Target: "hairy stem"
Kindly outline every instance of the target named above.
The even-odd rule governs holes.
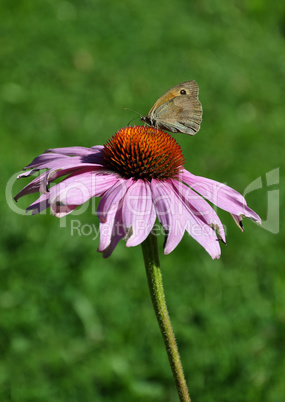
[[[142,243],[142,247],[146,271],[152,302],[159,325],[161,331],[168,357],[179,395],[180,401],[185,402],[190,402],[190,399],[177,346],[166,304],[161,273],[156,236],[151,233],[150,234],[147,239]]]

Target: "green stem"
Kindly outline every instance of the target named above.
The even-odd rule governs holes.
[[[167,309],[163,288],[162,277],[160,267],[157,243],[157,238],[151,232],[147,239],[142,244],[143,254],[150,292],[153,305],[165,345],[173,375],[175,380],[180,400],[183,402],[190,402],[190,399],[186,383],[180,358],[174,334]]]

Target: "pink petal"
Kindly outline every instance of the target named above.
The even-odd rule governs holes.
[[[39,170],[36,169],[33,169],[23,172],[17,176],[17,179],[22,178],[30,177],[33,174]]]
[[[132,183],[132,179],[128,179],[128,180],[117,177],[117,182],[107,191],[105,193],[99,203],[97,210],[97,215],[102,223],[106,222],[107,216],[115,205],[117,209],[117,206],[124,196],[127,190]]]
[[[114,175],[103,175],[99,176],[93,171],[87,171],[83,173],[79,172],[70,176],[58,184],[54,186],[50,189],[50,204],[64,205],[69,206],[77,206],[82,204],[88,200],[92,197],[101,195],[112,186],[117,181]]]
[[[220,237],[224,243],[226,242],[224,228],[218,216],[214,210],[200,195],[195,192],[190,188],[183,183],[176,180],[172,180],[172,184],[175,188],[176,192],[183,201],[185,205],[185,207],[189,210],[198,218],[204,223],[217,230]]]
[[[50,163],[51,164],[54,161],[60,161],[64,162],[66,160],[70,159],[70,156],[60,155],[62,154],[49,153],[45,153],[38,156],[28,165],[23,169],[25,170],[29,168],[36,168],[40,169],[41,167],[44,168],[48,168]]]
[[[102,156],[101,147],[88,148],[80,147],[70,147],[66,148],[60,148],[47,150],[44,154],[42,154],[37,157],[27,166],[23,169],[34,168],[40,169],[47,168],[47,169],[54,168],[68,168],[73,164],[75,167],[77,163],[81,168],[84,163],[87,164],[95,165],[97,164],[102,165]]]
[[[45,172],[37,177],[20,191],[14,198],[16,201],[23,196],[29,194],[34,193],[39,191],[45,194],[48,190],[48,185],[53,181],[63,176],[70,174],[69,178],[75,175],[79,175],[84,173],[88,171],[91,173],[104,175],[104,170],[100,167],[98,167],[94,164],[81,164],[77,165],[79,166],[71,164],[70,167],[63,169],[51,169]],[[96,196],[100,196],[102,194],[96,194]],[[24,173],[23,175],[17,177],[24,177]],[[28,172],[35,172],[34,170]]]
[[[56,148],[46,150],[46,153],[50,152],[62,155],[75,156],[85,156],[99,152],[105,147],[103,146],[95,146],[90,148],[77,146],[72,147]]]
[[[261,224],[261,220],[259,216],[252,210],[248,207],[246,201],[242,195],[235,190],[230,187],[226,185],[210,179],[194,175],[184,169],[182,175],[182,180],[200,194],[207,199],[220,208],[225,210],[233,214],[241,217],[245,216]]]
[[[196,217],[189,209],[188,211],[188,215],[187,219],[188,225],[186,226],[186,230],[208,253],[213,259],[219,259],[221,254],[220,245],[216,234],[214,230]]]
[[[109,173],[100,172],[96,174],[95,182],[96,188],[96,192],[94,196],[99,197],[103,196],[105,192],[112,188],[117,183],[119,179],[118,176],[114,175],[115,174]]]
[[[69,214],[79,206],[77,205],[67,205],[61,204],[58,202],[59,203],[51,204],[51,211],[54,216],[58,218],[61,218],[68,215]]]
[[[112,211],[110,211],[105,222],[99,224],[100,232],[100,240],[98,250],[100,253],[110,245],[114,222],[115,216],[117,212],[118,208],[118,204],[116,209],[116,207],[112,208]]]
[[[94,168],[98,167],[102,167],[102,165],[98,163],[92,162],[85,162],[79,157],[64,157],[64,159],[60,158],[61,159],[55,159],[39,164],[37,170],[44,169],[49,169],[54,171],[57,170],[61,170],[65,171],[79,169],[86,167]]]
[[[49,207],[51,208],[51,211],[53,215],[59,218],[71,213],[78,205],[60,205],[60,203],[54,204],[51,205],[49,201],[50,193],[45,193],[47,194],[42,194],[39,198],[26,209],[27,212],[31,210],[33,215],[37,214],[43,211]]]
[[[166,233],[166,239],[164,247],[164,253],[167,254],[174,250],[182,238],[185,230],[186,224],[184,214],[185,209],[179,201],[174,192],[172,185],[166,182],[163,182],[156,179],[152,179],[151,184],[151,188],[153,196],[153,201],[157,216]]]
[[[153,227],[156,217],[156,216],[152,200],[152,195],[150,185],[148,181],[141,180],[137,180],[130,186],[124,197],[122,209],[122,214],[123,224],[127,232],[127,239],[126,246],[129,247],[135,246],[143,242],[149,234]]]
[[[105,223],[100,223],[100,241],[99,246],[97,251],[102,252],[104,258],[109,257],[112,253],[119,241],[125,237],[126,233],[123,226],[122,221],[122,209],[118,207],[118,204],[113,206],[112,211],[109,212],[107,219]]]
[[[49,194],[43,194],[33,203],[26,209],[26,212],[31,211],[32,211],[32,215],[38,214],[39,213],[50,207],[49,200],[49,195],[51,194],[47,193]]]
[[[46,175],[46,172],[44,172],[44,173],[40,175],[33,180],[27,185],[14,197],[15,201],[17,201],[17,200],[25,195],[34,193],[39,191],[40,187],[45,175]]]
[[[172,238],[168,245],[166,241],[165,250],[165,254],[170,253],[177,245],[180,241],[186,229],[189,234],[210,254],[213,259],[220,257],[220,246],[216,235],[213,229],[201,219],[194,214],[192,210],[187,208],[181,197],[173,188],[171,184],[165,183],[163,184],[168,186],[167,192],[168,196],[163,199],[169,202],[170,212],[172,218],[171,231]]]
[[[232,216],[235,222],[239,228],[243,233],[244,229],[242,222],[242,217],[232,214]]]

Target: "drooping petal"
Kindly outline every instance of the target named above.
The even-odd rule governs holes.
[[[95,181],[95,192],[94,196],[96,197],[100,197],[104,195],[104,193],[114,186],[118,182],[119,178],[115,175],[106,172],[105,174],[103,171],[96,174]]]
[[[51,204],[51,211],[54,216],[58,218],[62,218],[62,217],[66,216],[75,210],[78,206],[79,205],[68,205],[57,203],[53,203],[55,204]]]
[[[184,213],[185,212],[185,208],[176,196],[171,184],[157,180],[156,178],[151,181],[151,187],[153,199],[154,206],[159,220],[164,229],[166,235],[166,239],[164,247],[164,253],[167,254],[174,250],[181,240],[183,236],[185,229],[186,225]]]
[[[172,180],[172,186],[174,183],[175,189],[175,195],[179,200],[181,204],[180,208],[183,212],[183,219],[185,223],[185,229],[210,255],[214,259],[220,258],[221,251],[217,236],[211,225],[207,221],[209,219],[210,223],[215,216],[209,208],[211,208],[204,199],[205,204],[203,204],[202,213],[197,208],[199,207],[199,203],[197,199],[191,198],[191,202],[187,198],[188,195],[184,185],[178,187],[178,183]],[[220,221],[219,222],[221,234],[224,240],[224,233],[222,225]],[[193,205],[190,204],[193,202]],[[206,213],[207,211],[209,215]]]
[[[100,243],[99,241],[98,251],[101,252],[105,249],[110,245],[113,228],[115,216],[117,212],[118,208],[118,204],[113,206],[112,210],[110,210],[108,215],[106,221],[103,223],[100,222],[99,226],[100,232]]]
[[[126,236],[126,232],[123,225],[122,220],[122,208],[118,207],[118,203],[113,205],[107,216],[105,223],[100,223],[100,241],[99,246],[97,251],[103,253],[103,257],[106,258],[110,256],[114,250],[119,241]]]
[[[60,216],[56,213],[58,205],[61,207],[60,212],[62,217],[63,207],[66,206],[70,207],[73,209],[84,203],[92,197],[96,196],[100,196],[116,182],[116,178],[112,175],[99,176],[93,171],[88,171],[84,172],[79,172],[76,174],[70,176],[50,189],[50,196],[49,201],[56,216]]]
[[[17,200],[25,195],[34,193],[39,191],[40,187],[45,175],[46,175],[46,172],[44,172],[33,180],[20,191],[14,198],[15,201],[18,201]],[[21,174],[21,177],[24,177],[24,175],[22,176]]]
[[[220,244],[218,240],[217,236],[215,232],[211,227],[200,220],[188,209],[187,223],[186,230],[189,234],[191,236],[204,248],[213,259],[219,259],[221,254]]]
[[[86,168],[91,168],[102,167],[102,165],[97,163],[97,165],[94,161],[90,162],[88,162],[79,157],[64,157],[64,159],[60,158],[61,159],[54,159],[43,163],[38,165],[37,170],[44,169],[48,169],[54,171],[58,171],[56,170],[67,172],[66,175],[69,171],[73,171],[77,169]]]
[[[38,214],[39,213],[50,207],[49,200],[49,195],[51,194],[47,193],[49,194],[43,194],[34,202],[28,207],[26,208],[26,212],[31,211],[32,211],[32,215]]]
[[[241,217],[237,215],[232,214],[232,216],[235,222],[239,228],[243,233],[244,229],[242,221],[242,217]]]
[[[156,216],[152,200],[152,195],[149,182],[140,179],[133,182],[126,193],[124,197],[122,209],[122,216],[123,224],[127,232],[127,239],[126,246],[129,247],[135,246],[143,242],[149,234],[153,227],[156,217]]]
[[[94,146],[90,148],[83,147],[79,146],[72,146],[74,147],[55,148],[49,149],[45,152],[50,152],[63,155],[74,156],[85,156],[99,152],[105,147],[103,146]]]
[[[225,244],[225,233],[223,225],[218,216],[214,210],[200,195],[195,192],[189,187],[183,183],[176,180],[171,180],[174,187],[177,193],[185,204],[186,208],[191,211],[194,215],[204,223],[208,225],[214,229],[218,231],[218,236]]]
[[[28,165],[24,169],[24,170],[32,168],[35,169],[62,169],[78,165],[81,167],[83,163],[94,165],[98,164],[101,165],[102,163],[102,151],[101,153],[102,146],[92,148],[76,147],[72,147],[52,149],[47,150],[46,152],[38,156]]]
[[[38,171],[37,169],[30,169],[32,170],[27,170],[23,172],[17,176],[17,181],[20,178],[24,178],[29,177],[34,174],[34,173]]]
[[[222,183],[206,178],[200,176],[196,176],[184,169],[182,175],[182,181],[190,186],[196,191],[204,197],[220,208],[240,217],[247,217],[260,224],[261,224],[261,220],[259,216],[252,210],[248,207],[246,201],[242,195],[235,190],[228,186]]]
[[[132,179],[123,179],[118,177],[116,183],[107,191],[105,193],[101,199],[98,206],[97,211],[97,216],[98,216],[101,223],[105,222],[107,218],[107,216],[113,205],[117,205],[121,201],[130,185],[132,184]]]
[[[53,153],[49,152],[51,153],[44,153],[36,157],[31,163],[26,166],[23,170],[32,169],[36,169],[38,170],[42,168],[49,168],[50,164],[60,161],[64,164],[65,161],[70,159],[70,156]]]
[[[75,165],[71,164],[70,167],[63,169],[51,169],[43,173],[37,177],[20,191],[14,198],[16,201],[23,196],[29,194],[34,193],[39,191],[42,193],[46,193],[48,190],[48,185],[55,180],[59,178],[64,176],[69,175],[68,177],[72,177],[74,175],[79,175],[84,173],[87,171],[95,173],[93,174],[103,175],[107,173],[102,168],[92,164],[85,164],[81,163],[83,164]],[[23,175],[17,177],[25,177],[23,173]],[[100,196],[99,192],[96,196]],[[28,171],[31,172],[36,172],[34,171]]]

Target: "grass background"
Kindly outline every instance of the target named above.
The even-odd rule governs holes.
[[[227,183],[242,193],[251,182],[261,177],[263,187],[248,194],[247,203],[267,221],[268,191],[276,190],[275,201],[282,184],[267,186],[266,173],[280,167],[280,182],[284,170],[285,12],[284,2],[268,3],[261,0],[189,2],[185,0],[169,1],[62,1],[2,0],[0,8],[1,21],[0,72],[1,190],[0,309],[0,401],[115,401],[178,401],[176,392],[149,296],[140,247],[128,249],[120,242],[111,258],[104,260],[97,252],[98,238],[70,234],[71,221],[79,218],[81,223],[98,223],[90,206],[83,215],[68,217],[63,223],[49,214],[32,217],[20,214],[11,199],[27,181],[23,180],[4,191],[10,178],[37,155],[50,147],[87,146],[102,144],[135,116],[124,108],[129,107],[145,115],[159,95],[180,82],[194,78],[198,83],[204,112],[201,129],[197,136],[176,135],[186,159],[186,168],[193,173]],[[246,220],[244,234],[238,230],[229,214],[219,211],[220,216],[227,229],[227,246],[222,248],[222,259],[213,261],[201,247],[187,235],[170,255],[164,257],[160,238],[161,262],[168,305],[193,401],[283,402],[285,393],[284,323],[285,311],[284,231],[274,234]],[[23,209],[36,198],[31,196],[18,201],[17,208]],[[283,210],[274,202],[274,214],[282,222]],[[284,193],[280,190],[280,205],[284,204]]]

